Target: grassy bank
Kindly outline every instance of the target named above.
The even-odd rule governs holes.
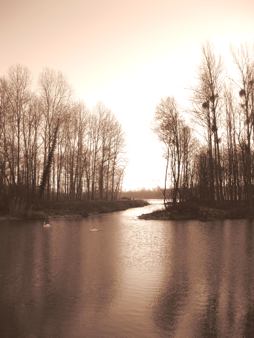
[[[6,214],[0,215],[0,220],[9,219],[44,219],[48,217],[86,217],[93,214],[107,213],[117,211],[125,210],[130,208],[141,207],[149,204],[143,200],[122,200],[106,201],[102,200],[90,201],[74,201],[66,200],[64,201],[43,201],[36,206],[30,207],[25,208],[14,214]]]
[[[167,210],[164,209],[155,211],[151,213],[139,216],[140,219],[151,220],[193,220],[210,221],[214,220],[235,219],[250,219],[254,218],[254,210],[249,208],[244,205],[228,205],[204,206],[194,206],[182,205],[180,204],[176,207],[172,207]]]
[[[51,216],[55,216],[76,215],[84,217],[94,214],[106,213],[125,210],[131,208],[142,207],[148,204],[146,201],[140,200],[123,200],[107,201],[102,200],[98,201],[72,201],[56,202],[50,205],[45,208],[44,212]]]

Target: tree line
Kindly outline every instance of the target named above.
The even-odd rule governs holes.
[[[254,57],[249,48],[243,47],[236,51],[232,52],[236,73],[235,78],[225,74],[221,57],[216,56],[211,46],[208,44],[202,48],[202,60],[198,71],[196,87],[192,90],[191,107],[188,112],[192,122],[186,121],[186,115],[180,111],[174,98],[170,97],[161,100],[155,111],[155,130],[165,147],[165,154],[166,162],[164,192],[165,207],[172,201],[175,206],[178,201],[195,201],[208,204],[238,203],[242,202],[246,203],[251,207],[253,203],[254,191]],[[202,134],[202,138],[197,139],[197,131]]]
[[[89,200],[100,199],[116,199],[121,187],[125,165],[123,153],[124,143],[124,138],[121,126],[110,110],[100,103],[90,112],[82,102],[77,102],[72,98],[70,86],[61,73],[46,68],[40,75],[37,90],[32,90],[32,78],[28,69],[20,65],[11,67],[6,75],[0,78],[0,190],[1,206],[6,205],[8,201],[15,204],[15,200],[19,199],[30,201],[36,198],[43,199],[85,199]]]

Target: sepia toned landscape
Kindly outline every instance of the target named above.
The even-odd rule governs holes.
[[[254,4],[249,0],[229,2],[171,1],[121,1],[111,0],[89,1],[64,1],[0,0],[0,179],[0,338],[157,338],[161,337],[192,338],[221,337],[250,338],[254,336],[254,128]]]

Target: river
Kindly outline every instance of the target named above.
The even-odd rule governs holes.
[[[150,206],[107,214],[91,216],[80,220],[60,219],[52,221],[50,228],[43,228],[42,223],[37,221],[21,222],[1,222],[0,230],[0,338],[84,338],[140,338],[177,337],[181,338],[196,337],[254,337],[254,230],[253,223],[243,220],[207,222],[195,221],[153,221],[139,220],[137,216],[163,206],[153,200]]]

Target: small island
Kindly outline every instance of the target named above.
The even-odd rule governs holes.
[[[139,215],[139,219],[150,220],[199,220],[204,222],[209,221],[217,220],[234,219],[253,219],[254,215],[254,211],[243,204],[238,204],[234,205],[226,203],[218,205],[204,205],[180,203],[175,206],[170,205],[165,208],[146,214]]]

